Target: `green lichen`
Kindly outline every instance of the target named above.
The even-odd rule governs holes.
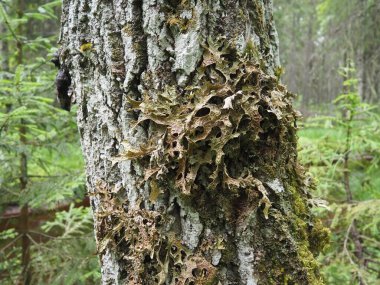
[[[175,32],[180,32],[184,33],[188,31],[192,27],[196,24],[195,19],[195,12],[194,7],[191,7],[189,1],[182,1],[178,4],[173,6],[166,6],[163,10],[166,14],[166,22],[171,29]],[[191,15],[189,18],[189,14]]]
[[[329,244],[331,235],[331,231],[323,225],[322,221],[318,219],[314,221],[314,224],[312,230],[308,237],[309,239],[309,243],[310,249],[313,253],[318,254],[318,253],[323,251]]]
[[[307,213],[308,209],[305,198],[303,198],[296,188],[291,186],[288,188],[292,195],[293,207],[294,212],[297,216],[301,216]]]
[[[290,117],[283,117],[281,113],[286,113],[290,106],[289,98],[284,87],[276,84],[275,78],[267,75],[261,71],[259,64],[246,57],[240,58],[235,56],[230,58],[234,51],[222,41],[213,42],[209,41],[203,57],[203,65],[198,69],[199,81],[197,87],[188,87],[180,95],[174,86],[169,86],[155,98],[150,98],[148,94],[144,94],[143,101],[129,100],[132,108],[141,112],[137,125],[147,121],[154,123],[157,130],[144,147],[139,149],[133,149],[126,147],[126,152],[121,155],[128,159],[149,158],[150,164],[146,171],[146,180],[153,177],[164,180],[173,179],[182,194],[189,195],[195,190],[221,191],[226,188],[233,195],[246,195],[256,200],[255,191],[259,192],[258,207],[264,205],[263,210],[264,216],[268,218],[268,211],[271,205],[266,188],[253,172],[244,171],[244,165],[238,166],[234,156],[243,145],[247,145],[247,151],[256,153],[254,147],[260,140],[260,134],[272,129],[270,121],[264,126],[260,125],[267,114],[274,114],[272,120],[276,122],[280,120],[295,120]],[[202,177],[201,167],[209,168],[210,174],[206,177]],[[261,108],[265,110],[263,114],[259,113]],[[168,173],[168,169],[176,170]],[[161,152],[160,156],[154,155]]]
[[[127,142],[123,142],[124,150],[115,160],[138,160],[145,169],[144,181],[149,181],[153,186],[151,203],[155,202],[158,193],[174,193],[183,201],[196,209],[205,224],[214,222],[216,217],[220,217],[234,229],[247,222],[253,233],[255,266],[260,284],[322,284],[315,256],[324,247],[318,244],[327,242],[327,230],[313,218],[307,205],[304,190],[308,188],[302,180],[303,170],[297,170],[295,124],[297,116],[291,105],[291,95],[275,76],[268,75],[263,69],[254,46],[248,42],[245,54],[240,54],[222,38],[214,41],[210,39],[203,45],[204,51],[202,63],[197,70],[192,82],[184,90],[174,85],[146,92],[139,101],[129,99],[130,108],[140,113],[136,125],[149,125],[150,134],[146,143],[136,148]],[[218,279],[218,271],[205,256],[215,247],[203,240],[201,246],[181,259],[182,265],[177,265],[178,256],[173,256],[168,259],[157,259],[177,242],[159,233],[158,247],[153,250],[154,270],[166,275],[165,268],[176,268],[177,272],[169,273],[182,282],[192,281],[196,284],[214,284]],[[236,248],[233,235],[228,237],[222,256],[221,262],[228,264],[236,260]],[[266,186],[265,178],[288,177],[283,193],[276,193]],[[202,268],[208,274],[188,275],[191,268],[197,272]],[[179,245],[175,247],[182,251]]]
[[[315,285],[324,284],[322,278],[319,274],[319,265],[312,253],[310,251],[309,247],[307,243],[303,243],[298,245],[298,255],[303,267],[307,272],[307,284],[311,284]]]
[[[132,36],[134,35],[133,26],[131,24],[127,24],[122,28],[122,32],[128,35],[128,36]]]
[[[193,15],[191,19],[185,19],[176,14],[172,14],[172,15],[168,17],[167,22],[168,26],[172,28],[177,28],[180,32],[185,33],[191,27],[195,25],[195,21],[193,17]]]
[[[274,73],[276,77],[278,82],[280,82],[281,77],[284,73],[285,71],[283,67],[281,66],[279,66],[275,68]]]
[[[259,60],[261,57],[259,51],[254,43],[252,39],[247,42],[244,52],[244,55],[248,56],[251,59],[255,60]]]
[[[93,46],[92,43],[84,43],[80,46],[79,50],[82,54],[83,53],[87,52],[91,50]]]

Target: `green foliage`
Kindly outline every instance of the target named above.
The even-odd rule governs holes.
[[[22,216],[11,218],[6,217],[1,225],[5,230],[0,233],[0,284],[15,284],[23,281],[20,277],[22,269],[21,258],[22,252],[21,239],[26,235],[32,247],[29,267],[32,273],[33,284],[91,284],[99,279],[97,258],[94,254],[95,243],[93,238],[92,221],[87,209],[71,207],[68,212],[57,212],[55,220],[48,222],[42,227],[31,226],[37,223],[42,224],[37,215],[42,215],[45,220],[59,205],[82,201],[85,194],[83,163],[75,121],[75,112],[69,113],[56,107],[56,92],[54,84],[56,69],[49,61],[56,49],[55,45],[61,1],[15,1],[5,0],[0,2],[0,52],[1,56],[0,89],[0,188],[1,195],[0,210],[1,215],[8,209],[19,209],[26,204],[29,211],[29,217]],[[30,227],[24,235],[21,226],[24,218],[30,219]]]
[[[55,220],[45,223],[42,228],[46,234],[54,233],[55,234],[60,233],[57,237],[51,239],[44,244],[34,244],[33,250],[38,253],[31,264],[35,271],[33,275],[33,284],[92,284],[100,282],[100,275],[96,253],[95,243],[89,242],[93,237],[93,221],[89,208],[80,207],[76,209],[72,204],[67,212],[57,212]]]
[[[41,72],[36,76],[28,65],[18,65],[14,74],[8,75],[6,79],[0,79],[2,89],[0,99],[0,107],[2,111],[0,115],[1,136],[0,140],[2,166],[2,187],[7,194],[3,196],[2,203],[18,200],[23,204],[28,203],[33,207],[43,206],[52,207],[59,200],[72,197],[74,191],[80,187],[83,196],[82,160],[74,159],[80,155],[77,145],[77,139],[75,135],[75,124],[72,116],[54,107],[52,98],[44,97],[39,94],[54,95],[54,88],[49,88],[48,93],[44,89],[54,81],[54,71],[45,64],[46,72]],[[14,175],[19,172],[19,161],[14,159],[24,152],[28,158],[28,175],[30,179],[26,190],[20,193],[19,184]],[[26,129],[25,139],[28,143],[20,144],[20,128]],[[76,147],[72,146],[75,142]]]
[[[15,247],[14,244],[19,240],[21,236],[17,234],[17,232],[13,229],[8,229],[0,232],[0,243],[2,247],[0,249],[0,280],[6,278],[12,283],[10,284],[15,284],[19,274],[21,273],[21,266],[20,268],[21,260],[21,251],[19,247]]]
[[[335,101],[337,112],[335,116],[328,116],[309,119],[304,130],[300,134],[300,141],[301,149],[300,156],[302,161],[310,166],[310,170],[318,182],[319,186],[316,195],[325,198],[330,203],[329,209],[319,210],[320,216],[329,224],[333,234],[333,240],[330,248],[321,259],[324,276],[328,284],[357,284],[359,278],[365,284],[377,284],[380,280],[378,266],[380,259],[379,240],[380,234],[380,182],[379,176],[380,156],[380,118],[378,108],[362,102],[357,92],[357,80],[353,76],[356,70],[351,66],[342,69],[341,75],[345,78],[343,85],[344,93],[338,96]],[[361,249],[356,245],[361,243]]]
[[[19,34],[14,34],[25,29],[30,20],[43,22],[47,19],[57,19],[52,9],[59,4],[59,0],[34,8],[30,11],[38,10],[34,13],[25,12],[21,18],[12,18],[12,4],[7,2],[0,5],[3,12],[3,22],[7,21],[10,27],[4,37],[8,40],[4,44],[7,48],[3,55],[7,57],[7,61],[3,64],[6,69],[0,72],[0,129],[1,135],[0,139],[1,177],[1,188],[5,195],[2,196],[2,204],[20,200],[20,204],[28,203],[33,207],[53,207],[56,202],[73,196],[73,191],[79,191],[83,197],[84,192],[82,171],[83,167],[82,160],[75,159],[80,155],[76,130],[74,116],[54,107],[53,101],[55,96],[54,81],[56,72],[53,66],[49,61],[49,55],[54,51],[52,39],[38,37],[34,38],[27,38],[26,32]],[[19,161],[14,158],[19,157],[22,153],[26,155],[28,166],[28,180],[27,189],[20,194],[18,176],[20,171]],[[31,62],[24,57],[19,58],[19,53],[35,56]],[[37,13],[45,16],[41,18],[36,17]],[[23,45],[22,49],[15,47],[19,44]],[[4,13],[9,10],[10,16]],[[25,134],[21,134],[21,130],[25,130]],[[73,183],[71,176],[76,178]],[[16,55],[11,51],[17,50]]]

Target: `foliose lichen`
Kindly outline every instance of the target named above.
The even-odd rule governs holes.
[[[148,140],[138,147],[125,141],[121,152],[113,161],[136,160],[145,168],[143,183],[148,182],[151,187],[150,202],[155,203],[161,194],[173,193],[198,210],[191,218],[207,226],[207,222],[219,216],[236,232],[243,227],[256,234],[247,241],[247,236],[231,232],[228,236],[223,236],[221,240],[236,239],[252,251],[246,266],[240,264],[239,270],[250,280],[257,280],[258,284],[323,284],[315,257],[328,239],[328,231],[310,215],[302,172],[298,167],[296,152],[296,121],[298,114],[291,106],[292,95],[279,82],[277,77],[266,73],[254,47],[249,45],[242,54],[224,39],[208,40],[203,44],[203,59],[188,87],[166,86],[161,90],[147,90],[140,100],[129,99],[130,108],[138,114],[136,127],[143,125],[150,130]],[[217,267],[233,263],[238,251],[230,242],[221,247],[215,240],[209,242],[203,227],[199,227],[195,237],[184,242],[177,236],[167,236],[167,230],[162,226],[170,217],[162,213],[138,208],[125,210],[121,207],[116,212],[113,208],[113,218],[118,220],[109,223],[103,218],[99,224],[119,225],[103,231],[110,233],[100,239],[107,245],[111,242],[128,249],[125,258],[126,268],[133,268],[128,256],[142,262],[133,266],[134,274],[129,275],[131,284],[167,284],[169,279],[172,284],[216,284],[220,277]],[[252,272],[244,269],[249,265],[256,269]],[[142,276],[156,276],[151,281]],[[285,177],[286,183],[278,177]]]

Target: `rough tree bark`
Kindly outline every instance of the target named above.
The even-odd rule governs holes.
[[[329,232],[310,213],[308,190],[312,184],[297,161],[296,142],[296,114],[291,105],[291,96],[276,78],[279,68],[277,35],[272,17],[272,4],[270,0],[63,0],[60,60],[70,71],[74,99],[78,105],[78,123],[87,170],[87,184],[94,214],[96,239],[101,263],[103,284],[322,284],[315,257],[325,244]]]

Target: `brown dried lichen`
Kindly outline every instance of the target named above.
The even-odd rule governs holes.
[[[137,208],[128,209],[128,201],[124,199],[123,203],[119,204],[115,189],[110,189],[104,182],[98,181],[97,192],[93,194],[100,200],[101,206],[95,216],[97,230],[98,248],[98,252],[101,253],[107,248],[122,248],[123,255],[117,258],[123,260],[124,268],[122,270],[128,272],[128,279],[124,281],[130,284],[167,284],[167,280],[171,280],[171,284],[175,285],[196,284],[215,284],[216,279],[216,268],[202,256],[201,252],[197,253],[191,252],[175,235],[166,235],[161,232],[162,227],[166,222],[160,212]]]

